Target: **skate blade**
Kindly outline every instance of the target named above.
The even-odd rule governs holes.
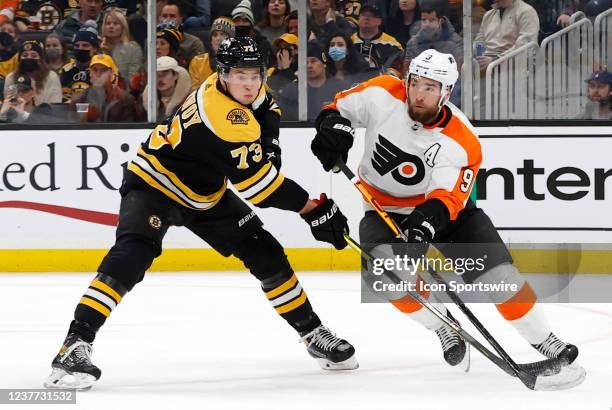
[[[335,371],[340,370],[351,370],[358,369],[359,365],[354,355],[348,359],[344,361],[335,363],[325,359],[321,358],[316,358],[317,362],[322,369],[325,370]]]
[[[457,366],[459,369],[466,373],[469,372],[471,363],[470,350],[470,344],[466,342],[466,352],[463,359]]]
[[[97,379],[93,376],[89,374],[75,372],[71,374],[62,369],[54,368],[51,374],[44,383],[44,387],[48,389],[68,389],[80,391],[85,391],[91,389],[91,388]]]
[[[549,391],[571,389],[570,388],[580,385],[585,380],[586,372],[584,368],[575,362],[572,364],[562,367],[560,372],[556,374],[547,376],[542,375],[537,377],[534,389],[535,390]]]

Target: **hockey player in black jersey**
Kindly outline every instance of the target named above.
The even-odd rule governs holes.
[[[263,87],[266,72],[263,60],[255,42],[245,36],[224,40],[217,53],[218,71],[188,97],[176,113],[157,126],[138,150],[136,158],[128,165],[120,191],[122,197],[115,243],[99,266],[98,272],[78,304],[63,345],[52,363],[52,372],[44,385],[49,388],[89,389],[102,373],[91,361],[92,344],[97,332],[122,299],[143,277],[155,258],[161,254],[163,237],[171,225],[184,226],[225,256],[236,255],[261,283],[262,289],[277,313],[297,331],[306,345],[308,353],[316,359],[324,370],[357,369],[353,346],[323,326],[295,275],[279,242],[267,231],[249,206],[227,187],[228,179],[242,198],[259,207],[272,207],[297,212],[308,223],[315,238],[333,244],[338,250],[345,247],[343,232],[348,229],[346,219],[334,202],[323,194],[319,200],[309,200],[307,192],[295,182],[285,177],[268,158],[277,159],[278,150],[273,143],[262,146],[262,134],[270,141],[278,138],[279,108]]]

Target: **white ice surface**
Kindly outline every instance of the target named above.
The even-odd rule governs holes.
[[[77,405],[59,405],[52,409],[345,409],[527,409],[548,410],[612,408],[612,304],[546,304],[550,321],[559,336],[578,345],[580,349],[579,361],[587,371],[587,380],[580,386],[568,391],[536,392],[526,389],[519,381],[508,376],[472,349],[472,370],[465,375],[443,363],[438,338],[385,304],[360,304],[359,273],[307,272],[298,275],[313,305],[325,324],[355,345],[361,367],[357,371],[332,373],[321,370],[306,353],[294,331],[277,316],[259,289],[259,283],[246,272],[222,273],[151,273],[125,298],[99,333],[94,346],[94,361],[103,371],[102,377],[93,390],[77,394]],[[91,279],[91,274],[58,274],[0,274],[0,388],[39,388],[50,370],[50,362],[62,342],[75,305]],[[474,311],[519,362],[539,360],[538,356],[499,315],[492,306],[472,305]],[[0,407],[21,409],[42,407],[20,405]]]

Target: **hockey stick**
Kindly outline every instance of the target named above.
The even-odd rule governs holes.
[[[446,286],[446,292],[468,318],[502,358],[498,357],[473,337],[451,321],[434,307],[418,293],[407,292],[416,300],[461,336],[486,357],[507,373],[520,379],[527,388],[535,389],[538,376],[559,373],[563,363],[557,359],[549,359],[537,362],[518,365],[505,351],[457,295]],[[336,165],[362,194],[364,198],[397,236],[405,241],[408,240],[397,224],[390,216],[377,202],[367,189],[341,159]],[[370,261],[374,258],[363,250],[355,241],[345,234],[345,239],[352,248],[358,251]],[[384,271],[387,276],[396,283],[401,280],[395,273]],[[438,281],[446,282],[434,271],[430,269],[430,273]]]

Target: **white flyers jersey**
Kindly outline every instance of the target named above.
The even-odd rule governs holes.
[[[379,76],[336,95],[335,100],[323,108],[336,110],[356,128],[366,127],[364,154],[360,162],[358,173],[361,180],[385,210],[404,214],[408,214],[418,205],[431,198],[438,198],[448,207],[451,220],[455,219],[467,202],[482,160],[481,147],[475,131],[469,121],[459,109],[449,103],[444,106],[434,124],[426,126],[411,119],[407,109],[404,81],[391,76]]]

